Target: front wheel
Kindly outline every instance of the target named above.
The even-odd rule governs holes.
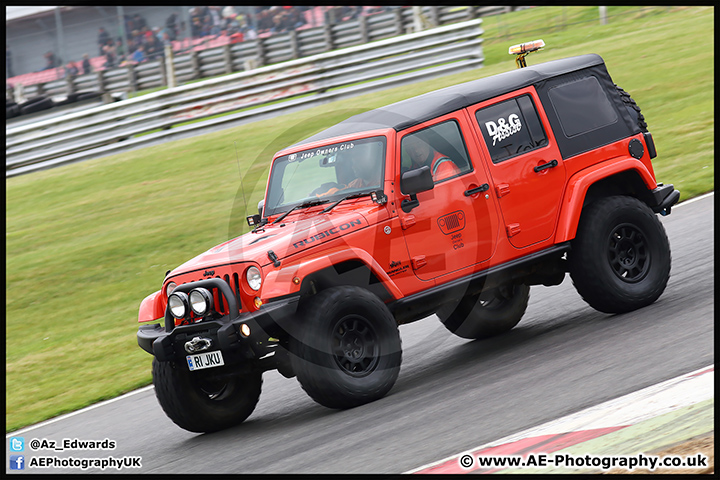
[[[259,373],[240,376],[228,376],[221,379],[214,378],[206,371],[190,372],[186,365],[173,362],[163,362],[153,359],[152,373],[156,396],[161,406],[170,419],[182,428],[194,432],[212,432],[227,428],[241,423],[252,413],[259,399],[263,377]]]
[[[666,232],[655,214],[642,202],[634,197],[614,196],[598,200],[586,208],[582,215],[577,234],[568,257],[570,275],[578,292],[589,305],[603,313],[624,313],[646,306],[657,300],[664,290],[669,279],[671,260],[670,248]]]
[[[460,337],[470,339],[483,339],[498,335],[512,329],[520,321],[526,310],[528,304],[530,286],[520,284],[506,286],[488,290],[476,295],[468,295],[458,302],[445,305],[438,310],[437,314],[441,321],[448,330]]]
[[[389,392],[398,377],[401,361],[401,343],[396,322],[389,310],[379,298],[361,287],[341,286],[323,291],[307,300],[299,313],[304,325],[302,338],[290,338],[291,364],[302,387],[317,403],[327,407],[340,409],[358,406],[381,398]]]

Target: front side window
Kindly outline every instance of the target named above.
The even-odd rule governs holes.
[[[542,125],[532,100],[528,94],[509,100],[476,111],[476,118],[488,149],[493,163],[497,163],[548,144]]]
[[[401,141],[402,159],[402,167],[400,171],[404,172],[426,166],[430,167],[435,183],[466,173],[472,170],[467,151],[459,126],[456,121],[452,120],[406,135]]]
[[[382,136],[331,144],[279,157],[274,162],[271,173],[265,211],[267,216],[290,209],[294,206],[316,200],[335,200],[351,194],[382,189],[386,147],[386,138]]]

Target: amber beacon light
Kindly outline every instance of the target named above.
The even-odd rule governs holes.
[[[525,58],[529,53],[539,50],[545,46],[545,42],[541,39],[533,41],[514,45],[510,47],[508,53],[512,55],[516,55],[516,64],[518,68],[522,68],[527,66]]]

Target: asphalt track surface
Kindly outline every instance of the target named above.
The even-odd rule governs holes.
[[[263,394],[255,411],[243,425],[213,434],[193,434],[176,427],[164,414],[150,389],[23,432],[27,444],[33,439],[115,440],[118,447],[110,451],[25,452],[27,458],[42,455],[81,458],[141,456],[142,469],[121,470],[128,473],[394,473],[403,472],[714,363],[714,194],[675,208],[670,216],[661,218],[670,238],[673,266],[667,290],[654,305],[623,315],[604,315],[587,306],[575,291],[569,277],[558,287],[532,287],[529,309],[520,324],[510,332],[492,340],[468,341],[452,336],[434,316],[400,328],[404,351],[400,377],[388,396],[371,404],[345,411],[329,410],[313,402],[294,379],[286,379],[274,371],[264,374]],[[37,473],[76,473],[78,469],[25,469]]]

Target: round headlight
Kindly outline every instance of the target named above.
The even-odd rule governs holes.
[[[213,300],[211,293],[206,288],[196,288],[189,293],[189,297],[190,305],[194,313],[200,316],[204,315],[210,310]]]
[[[173,291],[177,286],[178,285],[174,282],[169,282],[166,288],[166,296],[169,297]]]
[[[259,269],[255,266],[248,268],[246,274],[246,278],[249,285],[253,290],[257,291],[260,289],[262,282],[262,277]]]
[[[183,292],[178,292],[170,295],[168,301],[168,305],[171,313],[174,318],[179,319],[183,319],[187,316],[189,305],[188,295]]]

